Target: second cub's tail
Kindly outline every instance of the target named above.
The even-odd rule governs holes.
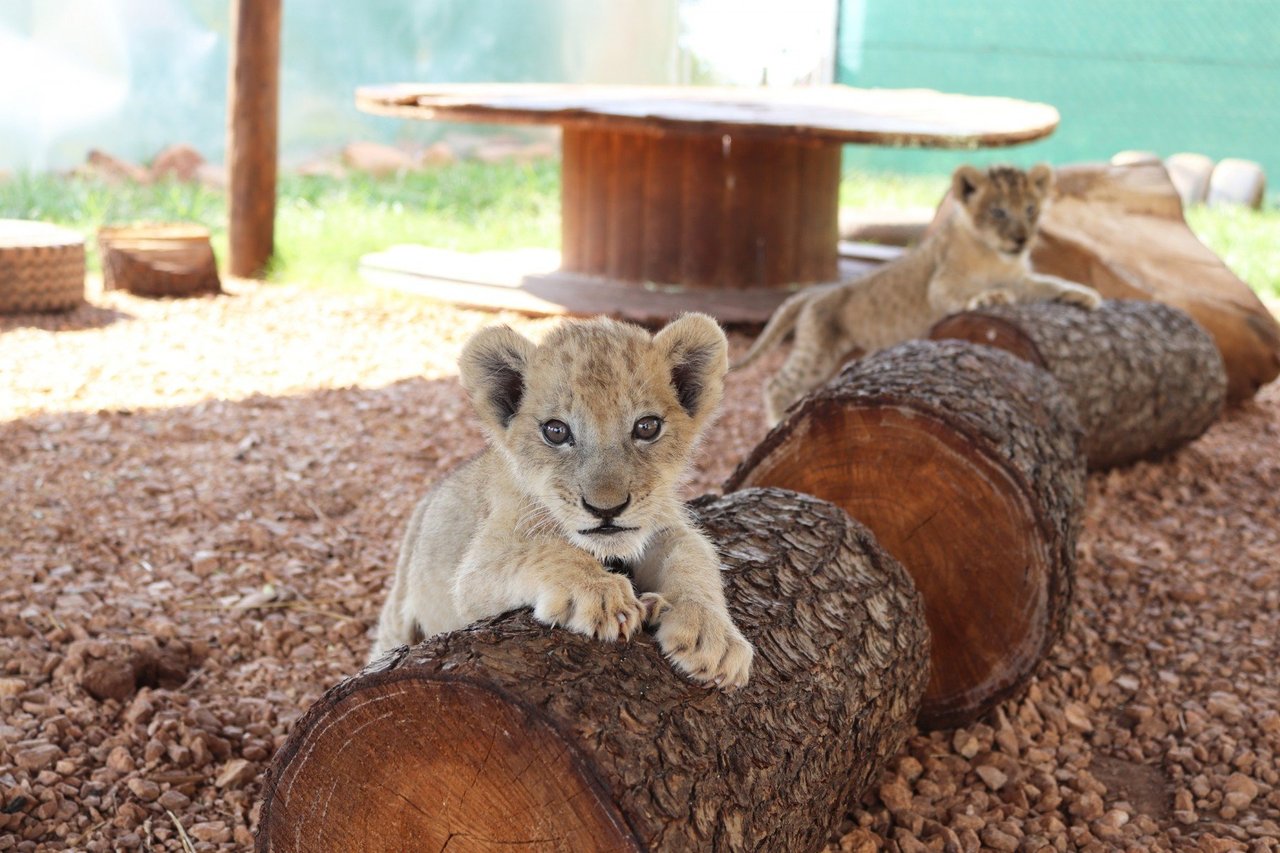
[[[810,291],[803,291],[788,298],[772,315],[764,328],[745,355],[738,361],[731,365],[730,370],[738,370],[748,365],[779,343],[783,337],[794,329],[800,312],[810,295]]]

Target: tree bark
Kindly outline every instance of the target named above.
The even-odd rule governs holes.
[[[1184,312],[1162,303],[1127,300],[1106,302],[1095,312],[1050,302],[988,308],[955,314],[936,323],[929,336],[935,340],[953,338],[1001,348],[1053,373],[1075,404],[1084,432],[1083,448],[1090,470],[1104,469],[1162,455],[1201,435],[1220,416],[1226,396],[1226,376],[1220,354],[1209,334]]]
[[[281,0],[233,0],[231,23],[232,37],[228,94],[228,195],[229,239],[228,270],[233,276],[252,277],[262,275],[273,252],[277,177],[277,145]]]
[[[870,784],[910,731],[926,681],[928,641],[919,597],[903,569],[838,508],[808,496],[777,490],[749,490],[720,499],[702,498],[693,505],[723,557],[729,610],[757,651],[749,685],[730,694],[695,684],[677,674],[647,633],[627,643],[604,643],[536,623],[526,612],[505,615],[388,655],[325,694],[298,724],[268,773],[258,840],[259,850],[491,849],[500,844],[531,850],[819,850],[854,799]]]
[[[969,722],[1021,688],[1064,629],[1072,596],[1076,541],[1083,501],[1085,469],[1075,408],[1051,375],[1003,351],[956,341],[916,341],[894,347],[847,366],[837,378],[804,400],[757,446],[726,483],[726,492],[750,486],[776,486],[808,493],[837,504],[870,529],[886,549],[901,561],[922,593],[932,638],[932,670],[919,721],[924,727],[945,727]]]

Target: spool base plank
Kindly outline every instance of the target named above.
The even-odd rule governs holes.
[[[902,568],[839,508],[805,495],[768,488],[694,502],[700,521],[722,554],[729,610],[757,651],[749,685],[728,695],[677,675],[648,634],[626,643],[604,643],[537,623],[525,612],[505,615],[389,654],[325,694],[301,720],[274,761],[265,786],[258,850],[298,851],[440,849],[606,850],[819,850],[851,802],[871,783],[911,730],[927,677],[928,637],[918,594]]]
[[[1084,433],[1083,448],[1090,470],[1104,469],[1162,455],[1200,436],[1222,413],[1228,382],[1220,354],[1209,334],[1183,311],[1156,301],[1107,301],[1095,312],[1051,302],[995,307],[957,313],[938,322],[929,333],[932,339],[957,339],[1004,349],[1052,373],[1075,403]]]
[[[1064,630],[1072,597],[1076,544],[1084,493],[1084,461],[1079,448],[1080,430],[1073,406],[1051,375],[1003,351],[956,341],[915,341],[892,348],[847,366],[833,381],[805,399],[756,447],[725,484],[726,492],[760,485],[798,490],[835,503],[865,525],[912,576],[923,597],[932,638],[932,670],[919,721],[926,728],[967,723],[1020,689]]]

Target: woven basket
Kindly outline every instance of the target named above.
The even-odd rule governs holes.
[[[50,312],[69,310],[84,302],[85,270],[85,251],[83,238],[73,231],[46,223],[30,221],[0,219],[0,313]]]
[[[186,224],[142,224],[101,228],[98,233],[98,243],[102,256],[104,288],[119,289],[146,296],[187,296],[222,292],[215,257],[209,241],[209,231],[204,227]]]

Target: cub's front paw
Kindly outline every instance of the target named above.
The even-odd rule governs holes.
[[[1075,305],[1091,310],[1097,309],[1102,304],[1102,297],[1096,290],[1083,286],[1074,286],[1060,292],[1053,300],[1057,302]]]
[[[695,603],[681,601],[662,616],[657,638],[661,647],[678,669],[696,679],[731,690],[747,684],[754,651],[726,614]]]
[[[1013,304],[1014,300],[1012,296],[1007,290],[997,289],[990,289],[980,293],[969,299],[965,306],[966,310],[977,310],[982,308]]]
[[[534,609],[535,619],[553,626],[564,626],[574,631],[603,640],[627,639],[643,624],[646,608],[636,597],[630,581],[622,576],[601,570],[598,576],[572,584],[558,585],[546,589],[538,596]]]

